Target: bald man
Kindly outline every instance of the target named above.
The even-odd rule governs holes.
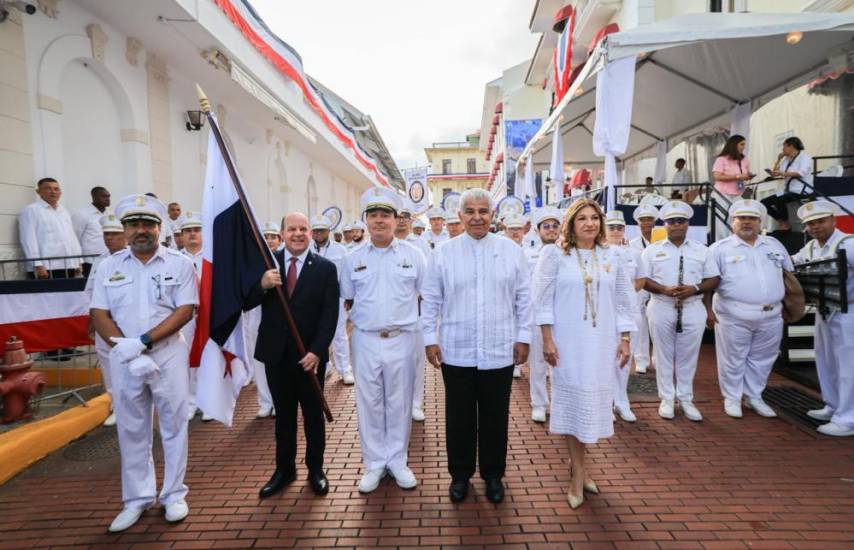
[[[246,309],[262,305],[262,314],[254,357],[265,365],[265,372],[276,412],[275,430],[276,442],[276,469],[269,481],[260,491],[260,498],[271,497],[296,479],[297,423],[297,407],[302,407],[306,444],[305,463],[308,469],[308,480],[316,496],[328,493],[329,484],[323,470],[325,443],[325,421],[319,396],[313,390],[311,377],[317,377],[322,388],[329,348],[335,333],[339,311],[339,290],[336,265],[330,261],[310,251],[311,233],[308,217],[301,213],[290,213],[285,217],[282,230],[284,247],[274,252],[279,268],[266,271],[252,289]],[[283,308],[274,290],[275,286],[282,286],[305,348],[305,355],[298,354],[295,337],[288,327]]]

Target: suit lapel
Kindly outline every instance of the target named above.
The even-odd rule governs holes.
[[[316,259],[315,254],[309,251],[305,259],[304,265],[300,271],[294,291],[291,297],[292,301],[298,294],[304,285],[304,281],[311,277],[311,275],[315,267]]]

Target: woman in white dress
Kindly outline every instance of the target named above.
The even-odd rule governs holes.
[[[612,407],[616,377],[614,366],[615,356],[623,369],[630,358],[630,332],[636,330],[631,304],[631,282],[623,264],[623,257],[618,248],[606,245],[604,216],[598,203],[582,198],[572,204],[565,215],[558,244],[544,247],[536,269],[535,278],[535,322],[542,330],[544,359],[553,366],[550,432],[566,436],[571,459],[571,478],[568,500],[573,509],[583,504],[583,491],[598,493],[598,487],[585,471],[586,446],[613,435]]]

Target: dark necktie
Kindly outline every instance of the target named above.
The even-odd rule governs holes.
[[[298,261],[298,257],[290,257],[290,264],[286,276],[288,296],[291,297],[295,288],[297,281],[297,269],[296,262]]]

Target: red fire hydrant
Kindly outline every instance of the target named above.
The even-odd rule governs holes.
[[[13,336],[6,342],[4,356],[0,368],[0,395],[3,399],[2,423],[10,423],[22,419],[27,419],[33,417],[29,404],[30,397],[40,393],[48,381],[42,372],[28,372],[34,361],[27,360],[27,355],[22,342]]]

